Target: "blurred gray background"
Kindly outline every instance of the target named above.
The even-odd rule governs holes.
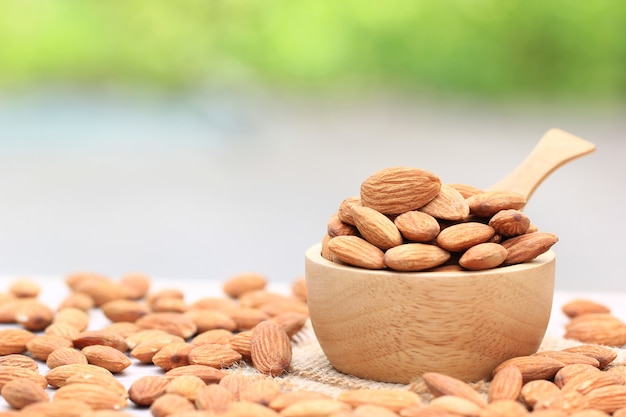
[[[483,188],[497,181],[524,160],[547,130],[556,126],[595,143],[598,151],[561,167],[540,186],[525,209],[535,225],[557,235],[557,287],[562,289],[624,291],[626,287],[619,265],[626,228],[624,220],[626,56],[626,2],[500,2],[496,0],[437,2],[400,0],[390,8],[387,1],[218,1],[184,0],[179,2],[59,0],[44,7],[38,2],[6,0],[0,6],[0,276],[61,276],[81,269],[117,276],[139,270],[155,277],[221,280],[239,272],[258,271],[275,281],[288,282],[304,274],[304,251],[323,237],[327,221],[343,199],[358,194],[363,179],[387,166],[406,165],[429,169],[445,182],[462,182]]]
[[[508,173],[527,156],[549,127],[560,127],[595,143],[598,151],[566,164],[550,176],[535,193],[525,211],[541,229],[558,234],[557,286],[566,289],[625,290],[621,268],[617,267],[626,230],[622,215],[625,201],[623,189],[625,145],[622,137],[626,123],[620,112],[610,111],[592,114],[585,108],[562,112],[548,108],[524,109],[428,102],[385,97],[356,102],[276,97],[203,95],[147,103],[139,96],[61,94],[51,92],[14,102],[0,101],[1,148],[0,157],[0,192],[2,199],[0,222],[0,268],[3,275],[64,274],[78,270],[91,270],[114,275],[140,270],[153,276],[173,278],[223,279],[235,273],[255,270],[274,280],[289,281],[303,274],[303,252],[323,236],[326,222],[344,198],[358,194],[361,181],[380,168],[396,165],[416,166],[435,172],[445,182],[463,182],[485,188]]]

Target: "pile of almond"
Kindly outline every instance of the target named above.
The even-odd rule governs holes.
[[[590,343],[557,351],[545,351],[508,360],[496,367],[489,385],[470,384],[439,373],[428,373],[405,389],[348,389],[335,396],[314,391],[292,390],[282,377],[290,372],[292,342],[308,317],[305,282],[300,278],[293,282],[291,295],[282,295],[268,291],[266,277],[253,273],[234,276],[223,283],[224,297],[207,296],[188,303],[183,292],[176,288],[151,291],[150,280],[143,274],[129,274],[117,280],[93,273],[80,273],[66,277],[70,293],[53,308],[39,301],[40,286],[27,279],[16,279],[0,297],[0,393],[11,409],[0,410],[0,416],[55,417],[129,417],[139,409],[146,410],[154,417],[421,417],[575,416],[580,417],[626,416],[626,367],[613,363],[617,356],[617,349]],[[563,311],[574,320],[585,315],[610,314],[606,307],[583,299],[564,305]],[[131,366],[150,367],[153,371],[125,385],[119,377]],[[102,328],[92,328],[91,317],[97,309],[111,322]],[[257,372],[236,372],[244,364],[250,364]]]
[[[361,184],[360,195],[345,199],[328,221],[327,231],[322,240],[322,256],[331,261],[369,269],[389,269],[397,271],[454,270],[482,270],[528,262],[550,249],[558,240],[554,234],[539,231],[521,210],[526,204],[525,198],[517,193],[505,191],[485,191],[463,184],[442,184],[439,177],[423,169],[408,167],[390,167],[374,173]]]

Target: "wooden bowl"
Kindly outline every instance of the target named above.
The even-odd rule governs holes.
[[[544,336],[550,317],[554,290],[555,254],[549,251],[528,263],[475,272],[394,272],[386,270],[370,270],[342,265],[328,261],[321,256],[321,243],[308,249],[305,255],[305,271],[308,303],[313,329],[324,353],[334,368],[341,372],[362,378],[385,382],[408,383],[425,372],[440,372],[470,382],[490,377],[493,369],[504,360],[536,352]]]

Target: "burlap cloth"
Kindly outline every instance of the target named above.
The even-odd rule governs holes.
[[[417,378],[414,382],[408,384],[386,383],[363,379],[342,373],[335,370],[325,356],[315,336],[312,326],[309,321],[300,332],[294,336],[293,354],[290,371],[284,375],[275,379],[285,391],[305,390],[321,392],[334,397],[344,391],[355,389],[408,389],[421,395],[423,401],[428,402],[432,397],[421,379]],[[538,350],[559,350],[581,344],[575,341],[553,336],[546,336]],[[619,356],[608,366],[625,366],[626,360],[625,350],[614,348]],[[489,385],[489,381],[479,381],[470,384],[481,393],[486,394]],[[251,375],[258,374],[251,366],[244,365],[232,371]]]

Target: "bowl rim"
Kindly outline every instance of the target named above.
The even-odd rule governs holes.
[[[333,262],[322,257],[321,252],[322,243],[320,242],[309,247],[305,253],[305,258],[309,261],[327,268],[337,269],[352,273],[360,273],[370,275],[388,276],[419,277],[469,277],[499,275],[508,272],[522,271],[536,268],[555,261],[556,255],[554,251],[550,249],[528,262],[506,266],[476,271],[465,270],[457,271],[397,271],[389,269],[382,269],[378,270],[362,268]]]

